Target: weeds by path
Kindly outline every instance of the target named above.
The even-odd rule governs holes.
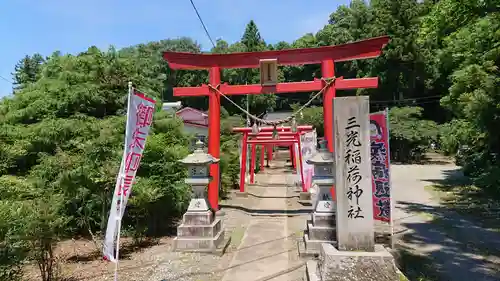
[[[413,253],[408,250],[404,249],[400,249],[397,253],[397,261],[400,268],[405,274],[408,279],[404,279],[400,278],[401,280],[422,281],[443,281],[437,272],[437,270],[435,267],[431,258],[416,254]]]
[[[482,227],[500,233],[500,194],[489,193],[479,188],[461,181],[450,181],[445,183],[426,186],[426,189],[435,197],[440,200],[441,204],[445,207],[456,212],[465,217],[470,219]]]

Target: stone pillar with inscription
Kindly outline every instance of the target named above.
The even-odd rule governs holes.
[[[314,166],[314,175],[312,179],[312,184],[318,186],[318,191],[317,198],[313,207],[313,212],[311,215],[311,220],[307,220],[307,229],[304,233],[304,249],[301,249],[301,255],[305,256],[310,255],[317,255],[320,253],[321,243],[327,243],[336,244],[336,224],[335,203],[332,199],[331,189],[335,182],[334,177],[335,165],[333,155],[326,147],[326,142],[322,142],[320,150],[310,159],[306,162]]]
[[[356,97],[340,97],[335,99],[334,106],[334,131],[336,170],[337,226],[337,237],[339,250],[353,250],[374,251],[374,224],[372,198],[370,143],[369,108],[369,100],[367,96],[358,96]]]
[[[306,267],[306,280],[331,281],[337,280],[354,281],[394,281],[401,280],[392,255],[381,245],[375,245],[374,232],[373,200],[372,195],[370,142],[369,111],[369,100],[367,96],[356,96],[352,97],[339,97],[334,100],[334,149],[336,201],[336,221],[337,245],[326,243],[321,244],[319,259],[308,261]]]
[[[224,240],[225,242],[223,226],[221,219],[215,217],[213,210],[210,209],[207,199],[206,190],[211,178],[209,174],[209,167],[212,163],[216,163],[220,160],[206,153],[204,153],[203,144],[199,139],[196,144],[196,148],[194,152],[183,159],[179,161],[188,167],[188,178],[184,181],[192,187],[192,197],[187,210],[183,217],[182,223],[177,228],[177,236],[174,240],[174,251],[180,251],[203,252],[217,252]]]

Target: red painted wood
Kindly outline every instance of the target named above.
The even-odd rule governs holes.
[[[292,139],[287,139],[285,140],[248,140],[247,144],[255,144],[262,145],[273,144],[283,146],[289,145],[297,142],[296,140]]]
[[[245,192],[245,186],[246,172],[247,166],[246,168],[247,148],[247,135],[248,134],[244,133],[242,141],[242,153],[241,157],[242,161],[241,160],[240,175],[240,192]]]
[[[256,146],[255,144],[251,144],[251,150],[250,167],[250,183],[253,184],[254,182],[255,165],[256,159]]]
[[[312,92],[321,90],[324,86],[324,81],[317,79],[314,81],[279,83],[274,86],[263,86],[259,84],[245,85],[230,85],[224,84],[220,85],[219,90],[225,95],[240,95],[257,94],[276,93],[283,94],[301,92]],[[335,81],[335,85],[331,87],[340,90],[349,90],[363,88],[378,88],[378,77],[370,77],[368,78],[363,78],[347,79],[339,78]],[[173,89],[174,96],[204,96],[210,94],[210,89],[206,84],[198,87],[177,87]]]
[[[249,134],[249,137],[255,138],[256,136],[257,138],[264,137],[271,137],[273,136],[273,132],[260,132],[260,133],[256,135],[254,134]],[[284,131],[286,132],[276,132],[278,133],[278,137],[291,137],[296,135],[298,133],[289,131],[288,132]],[[299,134],[305,133],[304,132],[304,131],[299,132]],[[311,130],[307,130],[305,131],[309,131]]]
[[[265,155],[265,145],[263,145],[261,146],[260,161],[260,170],[263,171],[264,171]]]
[[[232,129],[232,131],[236,133],[241,133],[246,132],[250,134],[252,130],[252,128],[246,127],[237,127]],[[314,127],[310,125],[304,125],[302,126],[297,126],[297,131],[301,132],[304,131],[311,131]],[[283,126],[285,127],[277,127],[277,133],[279,134],[282,132],[291,132],[291,127],[287,127]],[[267,132],[271,132],[271,134],[274,130],[274,128],[272,127],[262,127],[260,128],[260,132],[259,134]]]
[[[257,136],[255,137],[250,137],[250,139],[255,140],[271,140],[276,139],[272,136]],[[292,139],[292,141],[295,137],[295,135],[287,135],[285,136],[279,136],[279,139],[282,140],[288,140]]]
[[[208,153],[216,158],[220,158],[220,95],[214,92],[209,97],[209,112]],[[220,180],[219,175],[219,163],[215,163],[210,166],[210,174],[212,179],[208,187],[208,200],[213,210],[218,211],[219,207],[218,201],[219,197],[219,184]],[[220,70],[218,67],[210,68],[209,75],[209,80],[211,84],[216,84],[220,83]]]
[[[317,64],[326,59],[332,59],[339,62],[360,59],[374,58],[379,56],[383,47],[389,40],[389,36],[385,36],[339,45],[314,48],[292,49],[273,51],[253,52],[249,52],[225,54],[202,54],[171,52],[163,52],[163,58],[168,61],[170,69],[208,69],[212,67],[229,68],[258,68],[261,59],[277,59],[279,65],[290,65]]]
[[[330,87],[325,90],[323,97],[323,105],[324,127],[324,134],[327,140],[327,146],[330,152],[333,152],[333,100],[335,96],[335,91],[337,87]],[[330,59],[323,61],[321,65],[322,77],[330,78],[335,76],[335,70],[334,61]]]

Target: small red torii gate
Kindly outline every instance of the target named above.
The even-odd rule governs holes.
[[[326,79],[335,77],[334,63],[362,59],[374,58],[380,56],[382,47],[390,41],[388,35],[340,45],[314,48],[290,49],[271,51],[234,53],[226,54],[202,54],[175,52],[164,52],[163,57],[169,64],[171,70],[209,70],[209,85],[204,85],[197,87],[174,87],[173,92],[174,96],[209,96],[209,122],[208,153],[217,158],[220,158],[220,96],[219,91],[225,95],[241,95],[275,93],[311,92],[318,91],[328,85]],[[267,86],[259,84],[253,85],[235,85],[221,84],[221,69],[234,68],[259,68],[261,61],[267,59],[275,59],[279,65],[290,65],[321,64],[322,79],[311,81],[283,83]],[[333,152],[333,99],[337,89],[342,90],[364,88],[378,88],[378,77],[347,79],[341,77],[336,79],[335,83],[326,89],[323,93],[324,130],[328,149]],[[218,200],[219,176],[219,163],[210,165],[210,174],[213,178],[208,187],[208,200],[215,211],[219,210]]]
[[[299,158],[300,166],[302,172],[302,155],[300,144],[300,135],[305,132],[313,130],[313,126],[298,126],[295,132],[292,131],[291,127],[286,127],[282,126],[278,128],[270,127],[263,127],[259,129],[259,133],[256,134],[252,132],[252,128],[244,127],[246,128],[233,128],[233,132],[243,134],[242,141],[242,153],[241,157],[242,161],[240,168],[240,192],[245,192],[245,177],[246,169],[247,147],[248,143],[252,146],[251,150],[250,165],[249,169],[250,177],[250,183],[254,183],[253,172],[255,167],[256,151],[256,145],[262,145],[261,156],[261,168],[263,168],[265,151],[266,147],[277,145],[290,146],[290,154],[292,166],[296,167],[293,144],[298,144]],[[303,175],[301,171],[300,177],[301,176],[303,191],[305,191]],[[278,138],[273,138],[274,129],[275,130]]]

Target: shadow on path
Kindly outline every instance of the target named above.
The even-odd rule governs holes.
[[[401,236],[402,244],[413,245],[418,248],[418,252],[423,254],[433,262],[433,268],[443,276],[447,276],[450,280],[457,281],[476,280],[489,281],[500,280],[500,235],[489,230],[478,227],[465,220],[457,220],[456,214],[444,207],[401,201],[397,202],[406,213],[424,213],[429,214],[426,220],[412,220],[408,222],[402,222],[401,225],[411,230]]]

